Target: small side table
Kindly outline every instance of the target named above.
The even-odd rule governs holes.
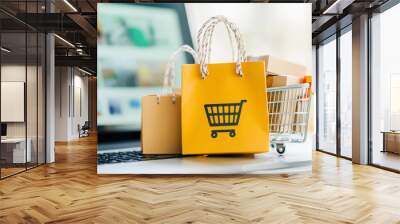
[[[382,152],[389,152],[393,153],[400,154],[400,131],[384,131],[380,132],[383,134],[383,148]]]
[[[12,155],[12,161],[10,157],[8,162],[13,163],[20,163],[31,162],[31,156],[32,158],[31,150],[31,146],[32,142],[30,138],[24,139],[26,138],[7,138],[1,140],[1,144],[5,147],[9,146],[10,148],[11,146],[11,150],[7,150],[7,147],[5,151],[10,151]],[[25,151],[25,146],[26,144],[27,146]],[[27,143],[27,144],[25,142],[26,139]]]

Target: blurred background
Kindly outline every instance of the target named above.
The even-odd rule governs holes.
[[[184,44],[192,45],[188,28],[185,11],[183,4],[158,4],[154,6],[146,6],[138,4],[98,4],[98,11],[98,95],[98,120],[99,132],[119,132],[140,131],[140,100],[143,95],[160,93],[161,89],[165,67],[168,59],[172,52]],[[184,56],[182,56],[177,63],[193,63]],[[180,84],[180,76],[177,76],[177,84]],[[177,69],[178,75],[181,70]]]

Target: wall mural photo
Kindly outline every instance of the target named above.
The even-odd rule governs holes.
[[[98,135],[97,174],[261,174],[311,172],[312,146],[314,141],[313,102],[315,97],[313,93],[311,35],[311,4],[222,4],[173,3],[162,4],[98,3]],[[290,15],[285,22],[281,20],[281,14]]]

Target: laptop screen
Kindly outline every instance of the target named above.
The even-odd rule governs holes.
[[[97,56],[98,66],[98,129],[99,143],[105,142],[127,140],[140,140],[141,116],[141,96],[160,93],[163,81],[163,77],[166,64],[171,54],[180,46],[184,44],[192,45],[184,4],[114,4],[100,3],[98,7],[98,51]],[[177,64],[194,62],[187,55],[183,55],[178,60]],[[177,75],[176,85],[180,87],[180,76]],[[176,73],[180,74],[180,67],[176,66]]]

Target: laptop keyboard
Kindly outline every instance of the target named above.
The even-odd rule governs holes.
[[[102,153],[97,155],[97,164],[101,165],[102,164],[111,164],[116,163],[131,162],[135,162],[160,159],[177,158],[181,156],[177,155],[143,155],[141,151],[126,151],[124,152],[116,152]]]

